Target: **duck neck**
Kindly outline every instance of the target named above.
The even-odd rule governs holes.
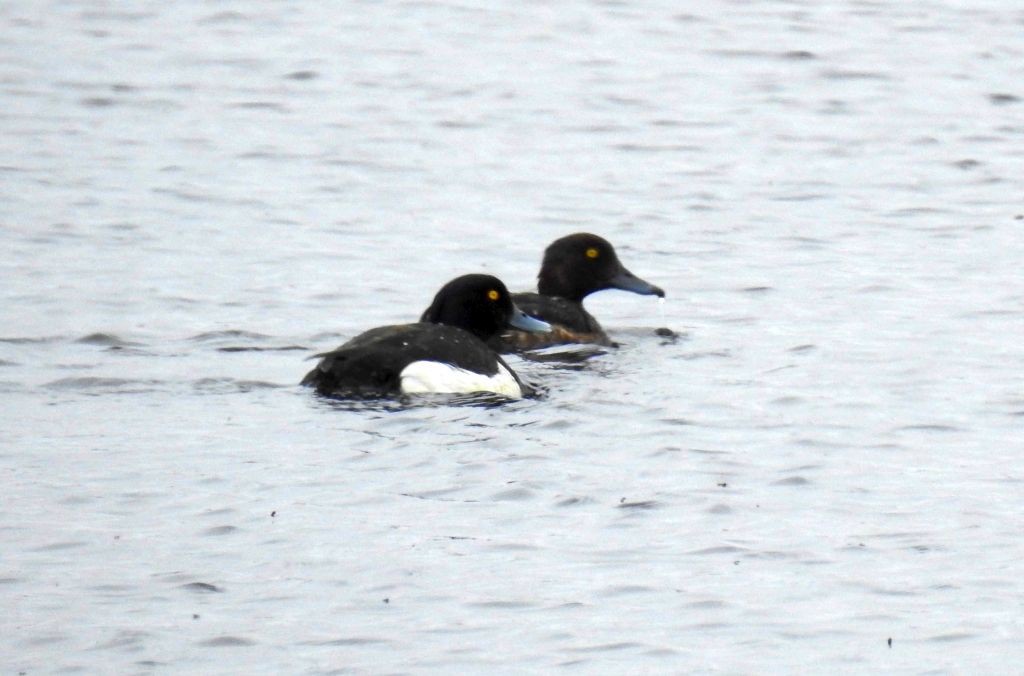
[[[591,291],[573,284],[567,279],[542,271],[538,277],[538,291],[541,296],[554,296],[563,298],[580,304]]]

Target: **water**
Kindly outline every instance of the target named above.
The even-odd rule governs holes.
[[[683,8],[676,3],[327,3],[107,3],[7,2],[0,10],[0,386],[4,408],[0,428],[0,665],[4,672],[360,673],[1013,672],[1024,656],[1021,613],[1022,387],[1024,123],[1024,14],[1016,3],[722,3]],[[318,401],[295,385],[311,364],[303,359],[371,326],[416,318],[442,283],[461,272],[492,271],[515,289],[531,289],[544,245],[580,229],[609,237],[630,269],[668,291],[670,303],[609,291],[587,302],[622,348],[580,363],[513,360],[521,374],[547,388],[547,397],[497,408],[429,405],[393,410],[355,410]]]

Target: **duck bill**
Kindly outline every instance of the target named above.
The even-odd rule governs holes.
[[[525,314],[522,310],[514,306],[512,316],[508,324],[514,328],[529,332],[544,333],[550,332],[551,328],[550,324]]]
[[[609,281],[609,287],[631,292],[642,295],[654,295],[660,297],[664,297],[665,293],[662,289],[638,277],[623,267],[618,274]]]

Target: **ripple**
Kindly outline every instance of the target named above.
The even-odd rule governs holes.
[[[581,497],[573,496],[559,500],[554,504],[558,507],[574,507],[592,504],[594,504],[596,501],[588,497]]]
[[[61,551],[80,548],[88,546],[88,543],[84,541],[65,541],[63,542],[52,543],[33,548],[31,551],[37,552],[52,551]]]
[[[196,19],[196,25],[218,24],[246,22],[251,20],[250,16],[244,13],[234,10],[224,10],[215,12],[206,16]]]
[[[129,23],[135,23],[147,20],[156,17],[157,13],[153,11],[139,10],[140,11],[125,10],[118,8],[110,9],[105,8],[101,9],[90,9],[83,11],[79,14],[80,18],[86,21],[113,21]]]
[[[488,601],[467,603],[467,607],[491,609],[524,609],[537,607],[535,603],[516,601]]]
[[[101,584],[89,588],[92,590],[107,596],[111,596],[120,597],[126,595],[127,593],[135,591],[137,587],[133,585],[121,584]]]
[[[192,592],[205,594],[214,593],[223,593],[223,589],[211,583],[199,582],[192,582],[179,586],[183,589]]]
[[[699,147],[686,144],[649,144],[627,143],[621,143],[610,146],[615,150],[628,153],[670,153],[674,154],[679,153],[696,152],[700,150]]]
[[[828,194],[815,192],[803,192],[799,193],[793,193],[782,195],[777,195],[770,198],[772,201],[785,202],[809,202],[830,199],[832,195]]]
[[[207,536],[212,536],[216,537],[234,534],[240,530],[238,527],[227,525],[212,527],[201,532],[202,535]]]
[[[771,52],[763,50],[743,49],[708,49],[707,53],[714,56],[728,58],[751,58],[761,60],[773,55]]]
[[[221,394],[244,393],[260,390],[270,390],[283,388],[289,385],[252,380],[239,380],[231,378],[201,378],[192,384],[194,389],[205,394]]]
[[[951,210],[937,207],[904,207],[886,212],[886,215],[901,218],[907,218],[931,215],[943,215],[951,213]]]
[[[972,170],[982,166],[983,163],[977,160],[971,159],[964,159],[953,162],[950,166],[963,170]]]
[[[1006,105],[1019,103],[1022,99],[1017,95],[1005,93],[994,93],[989,95],[989,101],[995,105]]]
[[[255,641],[241,637],[231,636],[221,636],[219,637],[199,642],[199,645],[205,647],[243,647],[256,645]]]
[[[200,515],[204,517],[217,517],[232,514],[236,514],[239,510],[229,507],[204,510]]]
[[[118,103],[115,99],[107,97],[87,97],[80,100],[81,105],[88,108],[105,108],[117,105]]]
[[[891,77],[883,73],[872,71],[849,70],[843,69],[826,69],[820,73],[821,77],[828,80],[845,81],[871,80],[884,81],[889,81]]]
[[[773,482],[771,485],[776,486],[803,486],[812,483],[809,480],[801,476],[793,476]]]
[[[509,489],[511,490],[502,491],[492,495],[490,499],[494,501],[518,501],[529,500],[535,497],[534,492],[524,488]]]
[[[702,556],[707,555],[730,554],[744,554],[750,551],[745,548],[729,545],[722,545],[686,552],[690,555],[697,555]]]
[[[935,432],[939,432],[943,433],[948,432],[958,432],[963,431],[961,428],[950,425],[936,423],[934,424],[917,424],[902,426],[893,429],[896,431],[914,431]]]
[[[689,448],[691,449],[687,449],[692,453],[709,456],[725,456],[732,455],[730,451],[715,449]]]
[[[654,500],[628,501],[624,498],[615,506],[620,509],[635,510],[650,510],[661,506],[658,502]]]
[[[713,350],[693,352],[682,355],[682,358],[687,361],[694,361],[708,359],[731,359],[733,356],[731,352],[725,348],[721,350]]]
[[[64,642],[68,640],[69,636],[62,634],[53,633],[37,636],[26,640],[25,643],[32,646],[46,646]]]
[[[625,650],[630,650],[645,647],[642,643],[624,641],[622,642],[616,642],[578,647],[571,647],[567,649],[571,652],[583,653],[600,652],[613,652]]]
[[[627,596],[639,594],[646,594],[656,591],[653,587],[642,585],[616,585],[604,589],[599,592],[599,596],[610,597]]]
[[[152,635],[147,632],[138,630],[120,630],[113,638],[104,643],[98,644],[91,649],[96,650],[103,650],[121,648],[129,648],[138,646],[143,643],[145,639]]]
[[[947,643],[966,640],[978,637],[978,634],[967,632],[954,632],[952,633],[942,634],[931,637],[925,640],[932,642]]]
[[[300,645],[331,647],[354,646],[388,644],[393,642],[387,639],[370,637],[357,636],[355,637],[348,637],[333,639],[302,641]]]
[[[678,418],[674,417],[672,418],[663,418],[659,419],[659,422],[665,424],[673,426],[691,426],[696,423],[692,420],[684,418]]]
[[[148,349],[144,349],[137,347],[128,347],[117,345],[104,348],[104,352],[123,357],[145,356],[150,357],[159,356],[159,353]]]
[[[524,552],[529,552],[538,551],[540,548],[536,545],[528,543],[508,542],[487,545],[487,549],[497,551]]]
[[[289,108],[283,104],[271,101],[246,101],[229,104],[229,108],[237,109],[260,110],[267,110],[275,112],[284,113],[288,112]]]
[[[164,385],[164,381],[154,380],[139,380],[104,377],[69,377],[46,383],[44,387],[57,390],[98,391],[128,393],[150,392],[156,389],[158,385]]]
[[[718,609],[727,607],[728,604],[720,600],[712,599],[697,601],[686,603],[684,607],[692,609]]]
[[[234,340],[243,339],[259,342],[272,338],[265,334],[241,330],[220,330],[200,333],[189,337],[188,340],[194,342],[210,342],[228,339]]]
[[[463,502],[476,502],[476,500],[456,500],[452,498],[441,497],[458,493],[462,491],[462,486],[453,486],[448,488],[437,489],[415,493],[399,493],[405,497],[414,498],[424,500],[456,501]]]
[[[869,591],[874,594],[883,596],[902,597],[908,597],[919,596],[919,593],[915,591],[903,589],[890,589],[875,587],[868,587]]]
[[[730,626],[728,623],[717,621],[702,621],[686,625],[687,629],[703,632],[710,630],[720,630],[728,628]]]
[[[106,333],[98,332],[86,335],[74,340],[75,343],[111,347],[120,347],[137,346],[141,344],[125,340],[112,333]]]
[[[58,342],[64,339],[59,336],[47,336],[45,337],[0,337],[0,343],[15,344],[15,345],[30,344],[41,344]]]

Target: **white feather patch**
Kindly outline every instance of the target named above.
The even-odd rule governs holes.
[[[502,365],[498,363],[498,372],[491,377],[463,369],[445,363],[429,361],[417,361],[411,363],[403,369],[400,375],[400,387],[402,392],[407,394],[428,393],[456,393],[493,392],[513,398],[522,398],[522,391],[514,376]]]

